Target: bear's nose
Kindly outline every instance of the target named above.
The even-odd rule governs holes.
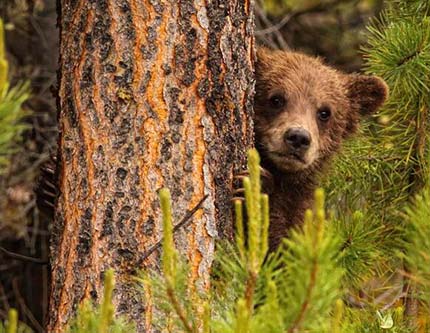
[[[289,128],[284,135],[284,141],[287,145],[295,150],[302,151],[306,151],[309,147],[311,142],[311,138],[310,133],[306,130],[302,128]]]

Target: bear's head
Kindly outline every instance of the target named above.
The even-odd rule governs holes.
[[[360,118],[373,113],[385,102],[389,90],[383,80],[374,76],[342,73],[323,64],[320,59],[288,51],[273,51],[259,47],[256,69],[255,120],[255,129],[257,144],[261,154],[272,162],[276,167],[284,172],[299,172],[319,167],[339,148],[343,140],[356,131]]]

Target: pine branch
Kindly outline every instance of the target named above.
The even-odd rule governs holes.
[[[8,320],[8,324],[6,330],[7,333],[15,333],[17,332],[18,324],[18,315],[16,310],[15,309],[11,309],[10,311],[9,309]]]
[[[173,228],[173,234],[174,234],[180,229],[188,225],[191,221],[191,219],[194,215],[202,206],[204,202],[208,197],[208,195],[205,195],[191,210],[187,212],[180,222],[177,223]],[[143,254],[141,261],[145,261],[150,255],[162,246],[163,240],[163,236],[160,240],[147,251]]]
[[[184,310],[181,306],[176,296],[175,295],[174,290],[169,284],[167,287],[167,294],[172,305],[175,311],[187,332],[189,333],[193,333],[197,332],[189,323],[186,315]]]
[[[49,260],[45,260],[37,258],[27,256],[9,251],[4,248],[0,246],[0,252],[13,259],[19,260],[21,261],[28,262],[40,265],[47,265],[49,264]]]
[[[257,279],[257,274],[254,273],[256,272],[249,272],[248,278],[246,282],[245,293],[245,299],[248,313],[252,313],[254,305],[254,296]]]
[[[295,333],[299,329],[301,324],[305,317],[305,315],[311,301],[312,292],[315,287],[317,274],[318,266],[316,259],[314,259],[313,262],[311,270],[310,279],[307,290],[305,298],[300,308],[300,311],[297,318],[296,319],[293,323],[291,327],[288,331],[290,333]]]

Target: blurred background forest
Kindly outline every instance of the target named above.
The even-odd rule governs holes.
[[[58,55],[58,32],[56,28],[56,0],[0,0],[0,17],[4,23],[6,56],[8,77],[10,87],[23,87],[13,98],[0,100],[0,320],[5,319],[9,308],[14,307],[20,314],[20,319],[36,331],[41,332],[48,299],[48,269],[44,262],[48,257],[48,239],[52,216],[38,210],[33,190],[40,175],[40,166],[55,154],[57,136],[56,123],[57,118],[55,92]],[[322,56],[328,63],[348,72],[358,72],[363,66],[363,53],[359,50],[368,43],[366,27],[373,16],[378,16],[384,6],[383,0],[261,0],[256,2],[256,38],[259,43],[274,48],[301,50],[308,54]],[[15,120],[7,119],[2,111],[2,103],[13,103],[17,110]],[[18,258],[15,254],[37,258],[41,262],[32,262],[25,258]],[[1,85],[2,47],[0,42],[0,95],[2,92]]]

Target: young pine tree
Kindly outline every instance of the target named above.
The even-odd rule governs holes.
[[[22,108],[22,105],[28,97],[28,84],[19,84],[12,88],[11,89],[8,79],[8,64],[6,56],[3,22],[0,18],[0,175],[3,173],[5,168],[8,164],[11,156],[17,149],[16,143],[20,137],[22,131],[26,128],[24,124],[20,122],[25,113]]]

